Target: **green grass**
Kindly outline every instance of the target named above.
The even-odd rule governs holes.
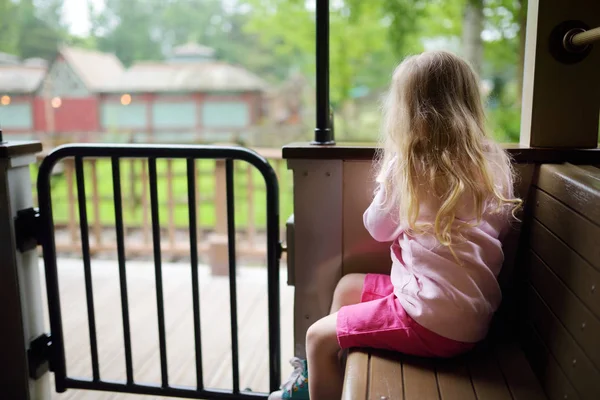
[[[243,228],[247,226],[252,215],[255,226],[259,229],[266,225],[266,197],[264,180],[258,170],[244,162],[236,161],[234,165],[235,218],[237,228]],[[107,159],[97,160],[97,173],[98,207],[97,211],[93,201],[93,181],[92,167],[89,160],[84,162],[85,192],[87,200],[86,207],[89,225],[95,224],[97,213],[101,224],[107,226],[114,226],[115,220],[113,183],[111,162]],[[145,190],[148,201],[148,221],[151,221],[149,203],[149,184],[143,185],[142,168],[147,168],[147,164],[141,160],[122,160],[120,164],[123,217],[125,226],[142,226],[143,220],[142,194]],[[216,208],[214,203],[215,189],[215,160],[198,160],[196,165],[198,172],[196,182],[200,204],[197,210],[199,227],[206,229],[214,229],[216,217]],[[187,200],[188,196],[186,165],[186,160],[172,160],[172,176],[171,181],[174,205],[173,210],[174,222],[177,227],[187,227],[189,223]],[[54,223],[59,225],[68,223],[70,207],[73,207],[76,221],[79,221],[75,175],[73,174],[73,194],[76,204],[69,204],[67,179],[64,172],[51,178]],[[292,185],[291,172],[287,171],[284,164],[276,165],[271,161],[272,166],[279,172],[280,204],[280,222],[283,223],[292,212]],[[167,160],[159,159],[157,163],[157,187],[159,203],[159,217],[162,228],[167,226],[169,217]],[[251,168],[252,180],[254,188],[253,205],[251,210],[248,186],[249,181],[248,168]],[[31,171],[33,181],[37,176],[37,167],[33,167]]]

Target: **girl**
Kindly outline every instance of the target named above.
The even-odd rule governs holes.
[[[391,276],[374,274],[352,274],[342,277],[335,290],[330,314],[309,327],[306,340],[307,361],[294,359],[296,370],[282,390],[271,395],[270,399],[293,398],[320,400],[340,399],[342,390],[343,372],[339,359],[339,350],[354,347],[380,348],[423,357],[451,357],[466,352],[485,337],[493,314],[500,304],[501,294],[497,279],[503,260],[501,238],[521,201],[512,195],[513,175],[508,155],[487,136],[477,76],[464,60],[448,52],[434,51],[407,58],[396,70],[384,108],[383,150],[379,156],[376,195],[363,216],[365,226],[374,239],[381,242],[391,242]]]

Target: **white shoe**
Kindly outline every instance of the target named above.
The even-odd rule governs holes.
[[[308,382],[307,365],[306,361],[295,357],[290,360],[290,364],[295,368],[286,382],[282,384],[281,389],[270,394],[267,400],[309,400]]]

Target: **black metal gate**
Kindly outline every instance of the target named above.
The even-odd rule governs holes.
[[[247,149],[235,147],[151,145],[67,145],[56,149],[45,158],[40,166],[37,184],[39,207],[39,241],[43,248],[51,333],[37,347],[45,351],[55,378],[56,390],[61,393],[70,388],[193,398],[227,399],[266,398],[266,394],[240,391],[236,287],[236,263],[234,205],[234,160],[244,161],[254,166],[263,176],[266,186],[268,295],[269,374],[271,391],[276,390],[280,382],[279,260],[281,256],[279,237],[279,198],[277,177],[266,159]],[[227,213],[231,328],[233,389],[229,391],[206,389],[203,382],[199,302],[196,206],[189,206],[189,220],[191,275],[193,300],[196,376],[197,388],[173,386],[169,383],[162,282],[161,252],[156,160],[165,158],[186,160],[188,205],[196,205],[194,162],[198,159],[214,159],[225,160],[226,170]],[[161,384],[156,386],[139,384],[134,381],[125,259],[123,216],[121,198],[120,162],[124,158],[148,159],[153,247],[154,256],[161,373]],[[92,281],[83,164],[83,158],[110,158],[112,169],[116,235],[121,297],[126,371],[126,382],[103,381],[99,368]],[[92,377],[88,379],[69,377],[67,373],[63,338],[54,226],[52,211],[50,178],[54,164],[66,158],[74,158],[79,211],[92,369]]]

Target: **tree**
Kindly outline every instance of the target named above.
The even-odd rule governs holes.
[[[40,4],[31,0],[21,0],[18,4],[18,36],[17,43],[18,55],[24,58],[38,57],[50,60],[56,55],[57,49],[62,39],[62,32],[58,30],[60,25],[60,9],[57,1],[41,1]],[[52,23],[56,25],[54,28],[39,16],[47,16],[54,14],[54,20]]]
[[[0,52],[3,52],[11,54],[17,54],[18,50],[17,46],[18,42],[19,28],[17,18],[17,5],[11,0],[0,0]]]
[[[484,7],[483,0],[466,0],[463,13],[462,40],[463,55],[471,64],[474,70],[479,74],[481,74],[483,58],[483,45],[482,34],[484,22]]]
[[[92,35],[97,43],[99,50],[112,52],[127,66],[138,60],[162,59],[162,54],[160,40],[154,28],[153,22],[156,15],[151,3],[128,0],[106,0],[104,9],[100,12],[90,6],[91,14]]]
[[[415,28],[421,8],[411,5],[413,0],[375,0],[367,2],[356,0],[339,1],[330,7],[330,81],[332,103],[339,105],[349,99],[352,88],[361,84],[367,84],[372,87],[384,85],[389,79],[389,75],[400,54],[413,50],[418,50],[421,46],[416,39]],[[315,9],[309,9],[305,2],[293,0],[280,1],[274,0],[255,0],[247,2],[252,6],[252,16],[246,27],[246,31],[259,36],[263,44],[273,49],[275,53],[296,59],[297,64],[308,74],[314,74],[315,66]],[[424,7],[426,2],[415,2]]]

